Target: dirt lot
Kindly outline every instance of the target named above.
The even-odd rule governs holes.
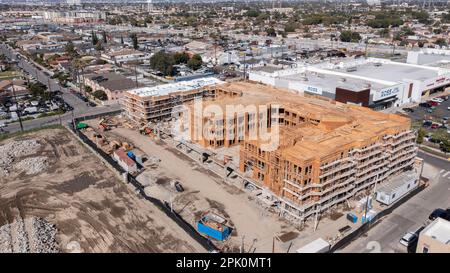
[[[173,209],[179,213],[184,219],[194,225],[203,213],[211,211],[226,218],[233,229],[231,239],[223,244],[217,241],[214,243],[225,251],[237,251],[244,238],[245,251],[258,252],[272,252],[273,237],[296,230],[292,225],[280,219],[275,215],[265,212],[263,208],[257,205],[249,194],[233,186],[224,183],[221,178],[199,166],[189,158],[174,148],[169,146],[161,141],[154,141],[150,138],[127,128],[117,128],[104,133],[108,136],[113,137],[122,141],[126,140],[150,156],[157,156],[161,160],[157,166],[150,167],[137,178],[146,187],[147,194],[167,201],[173,200]],[[177,193],[169,183],[173,180],[179,180],[185,189],[183,193]]]
[[[206,252],[203,248],[160,211],[141,198],[128,186],[124,184],[94,155],[71,135],[68,131],[61,129],[51,129],[37,132],[1,142],[0,148],[8,144],[13,147],[19,142],[25,140],[37,140],[38,145],[33,146],[35,150],[25,151],[21,154],[11,157],[12,161],[0,162],[0,169],[4,163],[11,165],[0,178],[0,226],[14,226],[16,222],[36,217],[44,219],[55,226],[57,230],[56,239],[61,252],[79,251],[84,252]],[[26,169],[27,164],[33,164],[36,157],[43,163],[37,168]],[[13,237],[18,234],[9,234]]]

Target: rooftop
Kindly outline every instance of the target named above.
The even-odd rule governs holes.
[[[206,77],[208,78],[193,79],[195,80],[177,82],[175,83],[165,84],[152,87],[147,87],[139,88],[127,91],[132,94],[140,97],[159,96],[163,96],[168,95],[171,93],[182,91],[188,91],[208,86],[221,84],[225,83],[213,77]]]
[[[384,63],[380,66],[376,66],[372,63],[369,63],[357,66],[357,70],[353,72],[345,72],[351,75],[356,75],[368,77],[379,80],[391,81],[395,83],[406,79],[417,80],[425,80],[434,77],[438,77],[438,70],[434,68],[425,66],[420,66],[412,65],[401,63],[389,62],[391,63]]]
[[[381,192],[385,192],[386,194],[390,194],[398,188],[402,186],[406,183],[416,179],[417,178],[417,174],[413,171],[408,171],[392,178],[390,182],[385,185],[382,186],[376,191]]]
[[[117,73],[112,72],[110,73],[99,73],[89,74],[85,76],[87,78],[97,83],[101,86],[112,91],[118,91],[127,90],[136,87],[136,82],[122,75]]]
[[[443,244],[449,245],[450,243],[450,222],[444,219],[438,217],[422,231],[422,235],[423,234],[436,240]]]
[[[290,112],[291,116],[295,115],[304,117],[308,120],[314,120],[319,121],[317,125],[310,122],[298,122],[294,127],[284,126],[280,127],[280,144],[283,148],[282,152],[287,156],[303,160],[309,160],[330,155],[330,151],[345,150],[370,144],[380,139],[387,134],[393,134],[410,128],[410,120],[402,116],[377,112],[367,108],[354,105],[345,104],[329,100],[302,96],[291,91],[264,85],[245,82],[234,82],[221,85],[219,89],[238,91],[242,92],[242,96],[223,98],[219,100],[204,102],[204,105],[216,104],[222,107],[229,105],[241,105],[245,106],[252,105],[280,105],[284,110],[286,120],[286,112]]]

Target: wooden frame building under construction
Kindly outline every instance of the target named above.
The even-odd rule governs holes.
[[[416,158],[415,134],[412,130],[409,118],[397,115],[378,112],[360,106],[345,104],[329,100],[304,96],[267,86],[245,82],[219,85],[215,88],[223,93],[242,94],[237,96],[212,99],[203,105],[216,104],[226,112],[226,106],[231,104],[247,106],[252,105],[267,105],[269,110],[274,104],[278,105],[279,140],[278,149],[266,152],[262,147],[264,141],[247,139],[250,128],[264,126],[270,127],[273,117],[262,123],[255,117],[255,113],[228,114],[210,117],[200,117],[202,125],[211,124],[207,131],[213,136],[195,141],[203,146],[212,148],[227,147],[234,145],[240,145],[239,159],[240,171],[250,177],[259,187],[269,190],[279,200],[282,213],[287,217],[297,220],[303,220],[315,213],[320,213],[340,203],[353,197],[358,193],[373,188],[376,184],[386,182],[400,173],[410,170],[418,170]],[[191,121],[200,119],[195,112],[191,111]],[[256,117],[262,114],[257,112]]]

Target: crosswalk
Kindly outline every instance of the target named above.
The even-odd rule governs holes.
[[[447,178],[450,179],[450,171],[448,171],[444,169],[443,168],[440,172],[440,176],[443,178]]]

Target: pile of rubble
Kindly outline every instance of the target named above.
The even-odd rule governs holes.
[[[33,217],[32,220],[32,229],[35,231],[32,235],[31,243],[31,248],[37,253],[58,253],[59,251],[58,242],[57,244],[56,237],[57,231],[55,225],[52,224],[41,218],[37,218]]]
[[[0,253],[59,253],[59,246],[56,240],[57,229],[54,225],[41,218],[32,217],[25,220],[21,218],[17,219],[14,223],[5,225],[0,228]]]
[[[15,168],[20,169],[18,170],[25,171],[27,175],[36,174],[44,170],[49,166],[48,162],[48,158],[44,156],[39,156],[37,157],[27,158],[21,161],[15,165]]]
[[[10,225],[5,225],[0,227],[0,253],[13,253],[12,242],[11,233],[11,229]]]
[[[8,175],[11,167],[13,163],[17,158],[33,154],[37,152],[41,145],[37,140],[31,139],[30,140],[12,141],[4,145],[0,146],[0,175]]]

